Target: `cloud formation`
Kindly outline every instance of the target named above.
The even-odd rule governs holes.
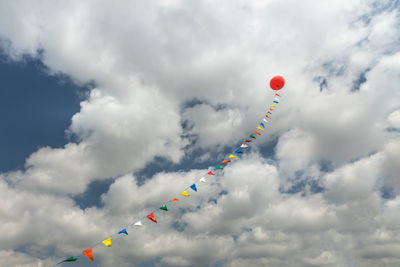
[[[93,87],[81,104],[81,110],[71,118],[71,125],[66,131],[72,140],[61,148],[42,147],[27,158],[24,169],[0,174],[0,194],[4,200],[0,208],[1,266],[47,266],[66,255],[74,255],[174,196],[204,173],[207,169],[187,169],[188,161],[213,164],[213,159],[240,141],[259,121],[272,97],[266,81],[276,73],[285,76],[287,82],[279,108],[264,135],[256,140],[256,148],[204,185],[186,201],[180,201],[167,213],[158,213],[160,224],[147,223],[143,229],[132,231],[127,238],[115,240],[111,249],[101,247],[95,251],[96,262],[101,266],[131,266],[143,263],[161,266],[398,266],[400,262],[399,222],[400,202],[400,154],[399,128],[400,79],[399,8],[397,1],[241,1],[237,0],[218,5],[208,1],[161,1],[157,2],[121,1],[117,4],[106,1],[71,1],[67,3],[15,1],[0,2],[0,37],[2,50],[13,60],[23,60],[24,55],[34,56],[48,67],[49,75],[66,74],[78,84],[94,83]],[[86,191],[91,182],[113,178],[111,186],[101,197],[102,206],[81,209],[72,198]],[[143,181],[135,175],[162,157],[171,169],[155,173]],[[277,138],[277,144],[267,159],[260,148]]]

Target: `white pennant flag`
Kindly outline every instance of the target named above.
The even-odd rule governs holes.
[[[247,148],[248,146],[249,145],[243,144],[239,147],[243,148]]]
[[[144,225],[141,223],[143,222],[139,221],[135,223],[134,226],[140,227]]]
[[[263,121],[267,123],[270,122],[264,118],[263,117]]]
[[[200,178],[200,182],[206,183],[206,181],[205,177],[201,177],[203,178]]]

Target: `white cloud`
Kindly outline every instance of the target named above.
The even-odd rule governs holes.
[[[0,193],[4,200],[1,206],[0,236],[6,240],[0,250],[1,265],[14,266],[46,265],[57,260],[54,255],[60,256],[78,253],[91,244],[174,196],[202,174],[205,170],[174,171],[157,173],[140,185],[131,173],[143,169],[157,157],[165,157],[172,164],[185,160],[198,161],[190,152],[200,148],[206,150],[204,160],[244,137],[261,119],[273,94],[268,88],[268,79],[277,73],[286,77],[286,83],[279,106],[264,134],[251,145],[259,146],[279,136],[273,157],[279,160],[275,167],[254,151],[225,169],[223,176],[212,178],[188,199],[175,203],[167,213],[157,213],[160,223],[156,225],[146,221],[144,229],[132,230],[126,238],[115,240],[111,249],[101,247],[95,249],[96,259],[104,266],[130,266],[151,260],[162,266],[181,266],[217,264],[228,266],[383,266],[399,266],[398,214],[400,185],[398,177],[400,164],[398,132],[386,128],[398,128],[399,82],[399,9],[384,9],[391,2],[353,1],[291,1],[233,1],[220,5],[205,1],[163,1],[158,3],[134,1],[106,2],[4,1],[0,3],[0,34],[3,49],[13,59],[20,60],[25,53],[36,56],[48,66],[50,74],[64,73],[79,84],[94,81],[96,86],[81,104],[81,111],[73,116],[68,133],[79,141],[60,148],[43,147],[27,158],[25,170],[1,174]],[[83,192],[91,181],[115,178],[108,191],[101,196],[103,206],[81,210],[70,197]],[[280,192],[297,184],[297,173],[321,184],[324,190],[314,195],[308,185],[295,194]],[[187,133],[194,135],[198,142],[188,147],[181,124],[185,121],[192,127]],[[329,172],[320,170],[320,161],[331,164]],[[187,103],[195,100],[202,104],[187,107]],[[391,191],[386,198],[381,190]]]

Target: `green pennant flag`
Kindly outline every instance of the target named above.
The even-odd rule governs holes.
[[[168,211],[168,209],[166,205],[164,205],[160,207],[161,210]]]
[[[224,168],[219,165],[218,165],[214,168],[217,169],[222,169]]]
[[[72,262],[77,261],[77,258],[73,257],[70,257],[60,262],[59,264],[65,262]]]
[[[255,139],[257,138],[253,135],[248,136],[251,138]]]

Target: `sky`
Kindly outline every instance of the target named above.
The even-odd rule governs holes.
[[[51,266],[71,256],[79,257],[78,261],[62,266],[227,266],[288,266],[299,267],[322,266],[400,266],[400,0],[342,0],[281,0],[183,1],[179,0],[135,1],[23,1],[0,0],[0,146],[0,266]],[[274,98],[268,82],[275,75],[284,75],[286,83],[273,119],[244,155],[210,178],[186,199],[179,197],[181,192],[234,151],[261,121]],[[94,247],[94,264],[80,253],[149,213],[174,196],[180,198],[165,211],[156,211],[157,224],[145,219],[142,228],[128,229],[129,235],[112,239],[111,249],[102,245]]]

